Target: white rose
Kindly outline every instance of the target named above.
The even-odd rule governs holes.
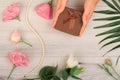
[[[73,54],[71,54],[68,59],[67,62],[67,66],[68,68],[72,68],[76,66],[78,66],[79,63],[78,62],[75,58]]]

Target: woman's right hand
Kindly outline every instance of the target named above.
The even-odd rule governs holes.
[[[65,8],[68,0],[57,0],[56,8],[55,13],[55,15],[53,21],[53,28],[55,26],[58,19],[58,15],[59,16],[62,11],[63,13],[63,11]]]

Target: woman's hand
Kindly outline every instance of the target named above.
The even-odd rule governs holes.
[[[83,24],[80,32],[80,36],[82,34],[89,21],[89,20],[91,17],[95,8],[97,3],[98,3],[99,0],[85,0],[84,8],[84,12],[82,18]]]
[[[56,8],[55,13],[55,15],[53,21],[53,28],[55,26],[58,19],[58,15],[59,16],[62,11],[63,13],[63,11],[66,6],[66,4],[68,0],[57,0]]]

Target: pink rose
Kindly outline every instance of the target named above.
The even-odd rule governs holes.
[[[19,20],[20,8],[21,8],[20,4],[16,3],[14,4],[12,4],[5,9],[3,13],[3,21],[6,22],[6,21],[15,19]]]
[[[17,50],[14,51],[8,54],[8,56],[9,60],[13,63],[13,67],[8,77],[7,76],[7,80],[9,80],[9,79],[13,72],[16,68],[16,67],[21,66],[27,66],[28,64],[28,57],[24,54],[21,52]]]
[[[28,57],[24,54],[21,52],[17,50],[14,51],[8,54],[8,57],[11,62],[16,66],[27,66],[28,64]]]
[[[52,2],[48,2],[50,3],[45,3],[37,5],[35,8],[36,13],[40,16],[46,19],[52,19],[52,17],[53,11],[52,13],[53,9],[52,11],[52,5],[51,7]]]

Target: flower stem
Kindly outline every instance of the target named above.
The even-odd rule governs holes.
[[[7,80],[9,80],[10,77],[14,70],[15,70],[16,66],[17,65],[13,65],[13,67],[8,77],[7,76]]]
[[[21,39],[19,42],[23,43],[31,47],[33,46],[29,43]]]
[[[18,15],[15,19],[19,21],[21,21]]]
[[[120,76],[114,68],[114,67],[111,66],[111,68],[120,79]]]
[[[53,2],[53,0],[50,0],[50,1],[48,2],[51,6]]]

